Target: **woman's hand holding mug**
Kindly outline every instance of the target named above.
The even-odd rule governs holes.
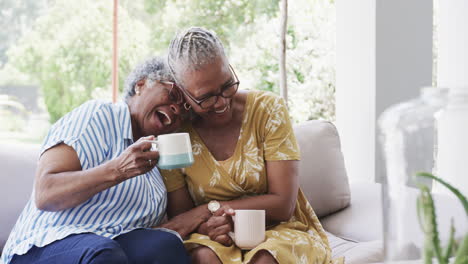
[[[265,210],[234,210],[228,206],[224,205],[214,213],[212,217],[207,222],[205,232],[210,238],[210,239],[229,247],[234,242],[240,249],[251,249],[262,243],[265,239]]]
[[[233,225],[232,216],[236,213],[230,206],[225,205],[220,208],[210,217],[206,223],[204,232],[210,237],[210,239],[226,246],[231,246],[233,243],[233,241],[229,235],[229,233],[233,231]]]
[[[152,136],[147,137],[143,137],[127,148],[120,156],[115,159],[111,161],[115,167],[117,174],[117,181],[121,182],[139,175],[144,174],[151,170],[155,167],[157,162],[159,158],[159,151],[150,151],[152,146],[151,142],[156,137]]]

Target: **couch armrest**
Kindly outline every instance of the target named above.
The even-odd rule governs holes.
[[[0,146],[0,201],[2,201],[0,204],[0,253],[18,217],[31,195],[39,151],[39,145],[19,144],[8,144],[2,143]]]
[[[327,231],[337,236],[351,241],[362,242],[378,240],[383,240],[382,215],[381,184],[377,183],[357,182],[353,182],[350,184],[351,192],[351,202],[350,206],[340,211],[326,217],[320,219],[323,226]]]
[[[341,238],[352,241],[360,242],[364,242],[376,240],[383,240],[383,228],[382,217],[383,211],[382,207],[381,184],[375,183],[351,182],[351,205],[340,211],[326,217],[320,219],[323,226],[327,231]],[[433,193],[434,201],[436,210],[440,239],[445,242],[448,238],[451,216],[455,221],[456,237],[458,237],[463,234],[468,230],[468,221],[461,203],[452,195]],[[410,206],[404,217],[407,221],[407,225],[417,227],[411,230],[411,237],[422,236],[416,216],[416,206]],[[416,196],[420,192],[413,190],[412,194]]]

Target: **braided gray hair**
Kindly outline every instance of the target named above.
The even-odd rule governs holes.
[[[224,48],[221,42],[214,32],[200,27],[192,27],[179,33],[170,43],[167,59],[167,63],[173,76],[177,81],[181,81],[180,77],[186,70],[198,70],[203,66],[214,61],[215,59],[220,57],[227,60],[225,55]]]
[[[127,101],[131,97],[135,95],[135,86],[139,80],[147,79],[146,85],[152,86],[154,81],[174,81],[169,71],[164,58],[165,57],[159,56],[149,58],[142,63],[136,66],[126,79],[124,89],[124,100]]]

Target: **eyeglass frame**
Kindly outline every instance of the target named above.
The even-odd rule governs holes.
[[[201,100],[199,100],[195,98],[186,91],[186,89],[176,84],[177,83],[165,82],[166,83],[170,83],[173,85],[171,89],[171,90],[175,87],[181,90],[183,94],[184,94],[197,104],[201,109],[207,109],[211,107],[216,104],[220,96],[221,97],[226,98],[230,98],[236,94],[240,84],[240,82],[232,66],[229,64],[230,71],[231,71],[235,78],[236,82],[235,82],[225,88],[230,87],[236,85],[237,87],[235,91],[232,96],[226,97],[221,94],[225,91],[223,89],[220,93],[209,96]],[[213,105],[211,105],[207,107],[203,107],[201,104],[205,101],[212,97],[216,97],[216,101],[214,101]],[[174,77],[173,71],[171,67],[169,67]],[[174,79],[175,81],[175,76]]]
[[[171,87],[171,89],[170,89],[168,94],[170,95],[175,86],[176,86],[174,82],[168,81],[157,81],[163,84],[170,85]],[[170,100],[174,102],[172,103],[178,104],[181,104],[182,103],[184,98],[183,99],[183,95],[181,95],[180,102],[175,102],[173,100]]]

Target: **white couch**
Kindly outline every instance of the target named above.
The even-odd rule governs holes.
[[[327,231],[334,256],[345,256],[346,262],[350,264],[381,262],[383,258],[382,241],[382,232],[380,184],[373,184],[353,183],[349,185],[341,151],[338,134],[333,124],[322,121],[309,121],[295,127],[295,132],[301,149],[302,159],[300,167],[300,183],[302,188]],[[31,193],[39,148],[37,145],[0,144],[0,208],[0,251],[3,246],[18,216],[29,197]]]

